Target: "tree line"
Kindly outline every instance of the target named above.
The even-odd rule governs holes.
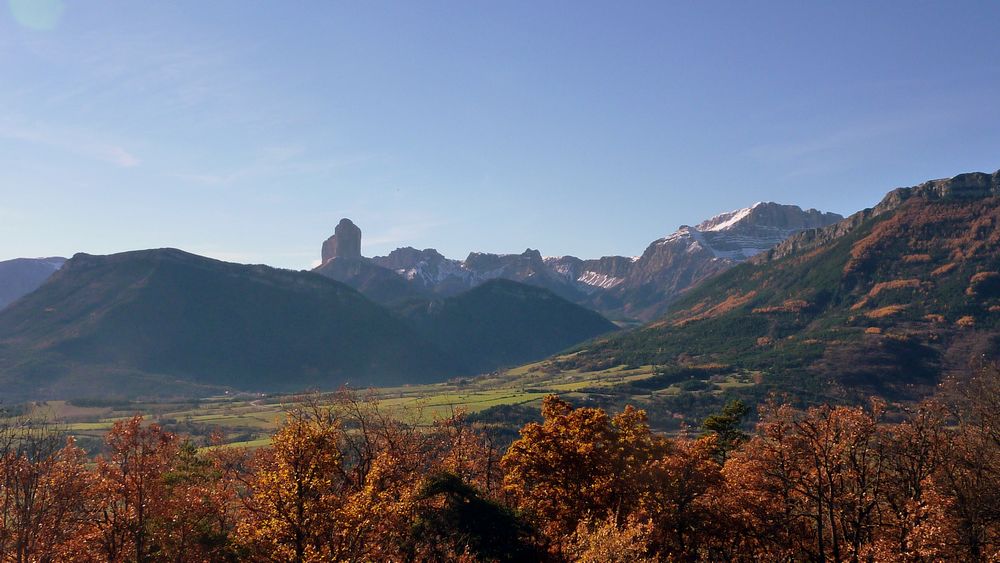
[[[1000,561],[1000,376],[987,370],[915,406],[890,408],[876,399],[866,407],[826,405],[800,409],[774,399],[759,407],[760,418],[752,432],[743,431],[747,407],[734,402],[686,435],[667,437],[652,431],[642,410],[629,407],[614,415],[594,407],[576,407],[553,394],[543,400],[541,422],[523,425],[518,439],[506,447],[488,427],[471,424],[460,415],[437,421],[429,428],[401,422],[372,397],[345,390],[333,395],[312,395],[294,403],[267,448],[199,447],[138,417],[116,422],[106,437],[105,453],[90,460],[72,440],[24,420],[9,421],[0,431],[0,560],[7,562],[110,561],[158,562],[239,561],[882,561]]]

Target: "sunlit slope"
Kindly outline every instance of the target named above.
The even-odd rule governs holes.
[[[858,213],[833,226],[797,235],[754,262],[739,266],[690,291],[667,316],[640,329],[601,340],[568,359],[552,361],[555,368],[595,369],[620,364],[654,364],[669,367],[713,364],[762,373],[756,392],[775,390],[814,397],[854,396],[877,393],[894,398],[920,394],[947,372],[960,372],[971,363],[997,356],[1000,307],[1000,172],[967,174],[892,191],[878,206]]]

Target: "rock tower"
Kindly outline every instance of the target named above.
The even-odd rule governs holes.
[[[361,230],[349,219],[343,217],[335,229],[335,234],[325,241],[322,246],[322,260],[324,264],[332,258],[341,258],[356,259],[361,257]]]

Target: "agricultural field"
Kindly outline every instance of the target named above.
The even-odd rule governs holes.
[[[551,370],[551,362],[539,362],[480,376],[433,384],[367,389],[393,416],[410,423],[426,425],[461,412],[487,419],[492,408],[527,406],[523,412],[537,411],[543,396],[557,394],[579,404],[618,405],[629,403],[648,409],[656,409],[663,398],[700,395],[716,395],[754,384],[749,376],[712,374],[711,381],[694,379],[690,376],[662,382],[664,375],[651,365],[632,367],[619,366],[597,371]],[[72,436],[88,451],[100,451],[103,436],[115,422],[139,414],[173,432],[188,436],[199,446],[207,447],[214,443],[234,446],[257,447],[269,444],[270,435],[279,425],[287,408],[299,398],[295,395],[233,394],[189,400],[159,401],[110,401],[92,400],[35,402],[24,406],[24,413]]]

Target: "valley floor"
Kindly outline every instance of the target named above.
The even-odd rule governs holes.
[[[453,380],[443,383],[396,387],[374,388],[368,391],[385,407],[393,410],[393,416],[416,425],[427,425],[460,412],[479,416],[494,407],[525,405],[536,414],[545,395],[556,394],[579,404],[628,402],[646,408],[654,397],[699,393],[684,390],[678,385],[649,390],[628,385],[653,378],[655,367],[649,365],[630,368],[620,366],[598,371],[568,371],[550,372],[543,363],[535,363],[474,378]],[[94,400],[34,402],[26,405],[33,419],[42,419],[76,437],[81,446],[92,452],[100,450],[102,438],[115,422],[139,414],[173,432],[190,436],[199,446],[208,446],[214,436],[226,445],[255,447],[268,444],[271,435],[280,424],[289,405],[297,401],[297,395],[233,394],[190,400],[140,401],[110,401]],[[717,378],[719,382],[703,393],[719,394],[731,389],[752,385],[748,378],[734,375]],[[691,420],[696,427],[701,420]]]

